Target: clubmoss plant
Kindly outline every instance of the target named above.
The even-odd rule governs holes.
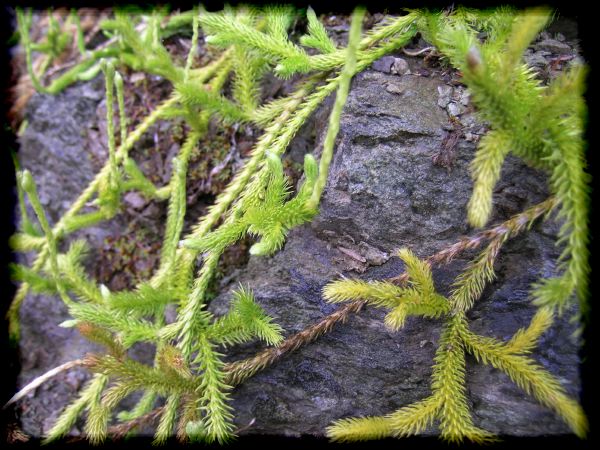
[[[215,12],[198,9],[173,15],[159,9],[137,14],[121,8],[100,25],[108,40],[94,51],[85,48],[80,25],[72,36],[53,21],[42,44],[30,42],[31,12],[17,10],[19,30],[32,83],[38,91],[51,94],[102,72],[106,81],[108,162],[62,217],[51,227],[39,202],[32,174],[17,167],[21,228],[11,241],[15,250],[37,252],[32,267],[13,265],[14,278],[22,282],[9,310],[10,332],[15,341],[19,336],[18,310],[29,290],[60,295],[72,318],[61,326],[75,326],[84,337],[103,346],[107,353],[88,355],[80,362],[95,374],[75,400],[64,410],[44,440],[50,442],[67,435],[80,415],[86,414],[85,434],[92,443],[128,433],[146,420],[158,419],[154,441],[160,445],[175,433],[181,440],[225,443],[235,435],[229,390],[290,351],[314,340],[367,303],[389,310],[384,323],[393,330],[401,329],[408,316],[436,317],[446,321],[434,362],[430,397],[381,417],[340,419],[326,430],[334,440],[359,440],[416,434],[438,420],[442,438],[450,442],[491,440],[492,434],[475,426],[468,407],[465,374],[465,353],[501,370],[544,405],[554,410],[582,438],[588,425],[579,404],[567,396],[557,380],[528,355],[552,321],[577,295],[581,311],[586,311],[588,264],[587,239],[588,176],[585,171],[583,130],[586,110],[582,97],[585,69],[575,66],[544,87],[521,59],[523,52],[551,17],[546,9],[479,11],[458,8],[451,12],[412,11],[397,17],[389,16],[369,31],[361,32],[365,9],[357,8],[352,15],[347,47],[337,47],[311,8],[306,11],[307,29],[296,44],[287,33],[300,12],[289,6],[241,7]],[[228,313],[218,318],[207,310],[208,289],[224,250],[247,235],[257,239],[249,253],[260,256],[273,254],[283,246],[290,229],[310,221],[318,211],[352,77],[383,56],[403,47],[419,32],[461,73],[478,110],[491,129],[482,139],[472,164],[473,190],[467,217],[472,226],[484,227],[493,208],[491,195],[505,158],[510,152],[548,173],[553,197],[509,220],[421,261],[406,248],[399,252],[408,273],[387,281],[367,282],[343,279],[325,286],[324,297],[333,302],[350,302],[327,318],[301,332],[283,339],[285,331],[259,306],[250,290],[242,286],[233,292]],[[556,208],[563,223],[559,237],[565,248],[560,259],[561,276],[540,281],[531,294],[538,309],[529,327],[519,330],[507,343],[474,334],[469,329],[467,313],[494,275],[493,264],[504,242]],[[124,192],[136,191],[148,199],[169,202],[158,270],[131,290],[113,291],[89,278],[82,264],[87,248],[85,241],[73,240],[62,254],[56,245],[75,231],[107,220],[118,214]],[[246,122],[263,131],[241,168],[187,235],[183,236],[189,163],[211,120],[221,126]],[[158,119],[185,121],[185,141],[172,161],[171,179],[165,186],[155,186],[128,154],[132,147]],[[281,157],[300,128],[329,95],[336,94],[321,155],[305,155],[304,179],[295,192],[284,174]],[[134,129],[128,129],[121,67],[160,76],[172,84],[172,94]],[[461,251],[486,243],[486,247],[456,279],[452,293],[446,298],[434,289],[430,265],[450,262]],[[69,42],[76,43],[82,59],[46,86],[33,68],[34,52],[46,54],[49,66]],[[269,72],[285,79],[303,73],[291,94],[262,104],[260,83]],[[271,347],[246,360],[224,364],[222,352],[230,345],[257,339]],[[191,47],[183,65],[178,64],[162,43],[165,38],[181,31],[191,35]],[[157,349],[153,366],[133,361],[127,351],[137,342],[151,342]],[[196,68],[196,55],[201,32],[206,43],[221,50],[210,63]],[[115,414],[120,401],[138,390],[144,393],[133,410]],[[30,201],[41,228],[41,233],[27,216],[25,197]],[[167,323],[165,312],[169,305],[176,306],[177,319]],[[116,142],[112,117],[119,115],[119,146]],[[75,11],[66,20],[79,24]],[[81,212],[88,203],[94,211]]]

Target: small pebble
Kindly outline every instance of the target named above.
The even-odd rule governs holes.
[[[449,97],[440,97],[437,102],[438,106],[442,108],[446,108],[448,105],[448,104],[450,101]]]
[[[438,92],[440,97],[450,97],[452,94],[453,89],[452,86],[446,85],[441,85],[437,87]]]
[[[477,115],[474,113],[467,113],[465,114],[463,110],[463,114],[461,116],[461,122],[464,127],[466,127],[473,128],[476,124],[477,126]]]
[[[443,84],[445,85],[439,85],[437,88],[439,96],[437,103],[439,107],[444,108],[446,108],[450,102],[452,94],[453,94],[453,90],[452,86],[447,85]]]
[[[145,78],[146,80],[146,74],[140,72],[136,72],[129,77],[130,82],[135,84],[136,83],[143,81]]]
[[[373,62],[372,66],[371,66],[373,70],[378,71],[384,73],[391,73],[391,69],[393,64],[394,64],[396,58],[395,58],[391,56],[385,56]]]
[[[124,201],[131,206],[136,209],[139,209],[146,205],[147,201],[139,194],[135,192],[129,192],[123,196]]]
[[[403,93],[404,92],[404,88],[403,87],[393,83],[389,83],[386,87],[386,91],[393,94],[399,95]]]
[[[454,116],[458,116],[464,112],[464,108],[461,104],[454,102],[450,102],[447,107],[447,110],[450,115]]]
[[[401,75],[405,74],[409,72],[409,68],[408,64],[406,60],[402,58],[394,58],[394,61],[391,67],[391,73],[394,74]]]

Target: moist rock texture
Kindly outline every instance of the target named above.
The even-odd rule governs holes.
[[[104,126],[98,112],[99,105],[104,104],[104,80],[99,76],[93,82],[74,85],[57,96],[35,94],[27,105],[26,115],[29,124],[20,140],[19,160],[22,167],[31,171],[36,182],[41,202],[52,225],[64,214],[76,198],[94,178],[98,169],[94,154],[90,150],[90,138],[87,133]],[[102,349],[83,338],[76,329],[58,327],[60,323],[71,318],[66,307],[58,298],[30,293],[25,299],[20,312],[21,336],[19,347],[21,370],[17,383],[21,387],[51,369],[66,362],[83,357],[86,353],[102,351]],[[31,436],[38,437],[45,435],[66,405],[76,398],[78,392],[90,377],[86,370],[77,368],[61,373],[28,395],[19,405],[19,410],[23,431]],[[117,218],[99,227],[93,227],[82,230],[68,239],[83,238],[88,242],[91,250],[86,262],[90,268],[98,258],[97,249],[101,248],[103,239],[116,229],[125,227]],[[148,347],[140,347],[136,353],[138,358],[151,361]],[[31,265],[33,260],[32,256],[19,254],[19,263]],[[35,217],[31,210],[28,217]],[[78,434],[79,430],[75,429],[73,434]]]
[[[283,250],[272,257],[252,257],[244,271],[222,292],[235,288],[239,282],[254,290],[258,302],[291,334],[315,323],[338,307],[323,301],[320,290],[330,281],[344,276],[378,280],[402,273],[404,264],[394,255],[398,249],[405,246],[424,258],[472,231],[465,222],[466,206],[472,187],[468,169],[476,144],[460,139],[453,151],[451,168],[436,165],[433,161],[443,146],[449,117],[437,104],[441,80],[408,74],[396,76],[368,70],[355,78],[341,122],[341,130],[319,216],[313,222],[291,232]],[[386,414],[429,395],[433,360],[443,322],[414,317],[399,332],[390,332],[383,324],[384,311],[367,307],[330,333],[284,358],[239,386],[231,393],[239,427],[254,423],[244,433],[322,436],[327,425],[338,418]],[[527,296],[531,284],[541,276],[552,275],[559,251],[554,245],[556,230],[551,224],[537,225],[529,232],[507,243],[497,263],[497,277],[468,315],[474,332],[506,340],[519,328],[527,325],[534,311]],[[504,374],[468,358],[467,380],[469,397],[477,425],[501,435],[537,435],[570,433],[559,418],[529,397]],[[545,175],[524,166],[519,160],[508,158],[494,195],[495,209],[493,221],[500,221],[548,197]],[[534,357],[561,380],[571,394],[577,396],[579,386],[577,346],[571,335],[573,329],[566,320],[559,320],[545,336]],[[467,260],[460,260],[433,273],[440,292],[448,293],[450,285]],[[212,302],[211,310],[224,313],[231,295],[225,293]],[[232,360],[252,354],[256,347],[233,348]],[[399,87],[389,93],[390,84]]]
[[[409,59],[405,73],[367,70],[355,78],[342,118],[340,133],[319,216],[311,223],[292,230],[283,249],[272,257],[252,257],[245,269],[221,281],[222,294],[211,302],[210,309],[217,314],[226,312],[232,291],[240,282],[254,290],[257,300],[291,336],[339,308],[325,302],[320,295],[325,284],[342,276],[379,280],[402,273],[403,264],[394,254],[403,246],[424,258],[472,232],[464,219],[472,185],[468,168],[483,126],[475,121],[465,92],[455,92],[438,76],[421,76],[415,68],[416,59]],[[411,317],[401,331],[391,332],[383,325],[384,310],[367,307],[323,337],[287,356],[232,391],[235,420],[243,434],[306,435],[324,436],[325,427],[338,418],[386,414],[429,395],[433,361],[442,321]],[[86,143],[80,130],[95,126],[95,112],[102,97],[102,82],[75,86],[56,97],[34,95],[29,108],[30,126],[23,137],[20,155],[23,166],[32,171],[40,187],[41,199],[55,221],[95,174],[92,163],[82,150]],[[560,249],[555,246],[557,227],[550,222],[535,225],[531,231],[508,242],[496,262],[497,277],[468,315],[473,331],[505,340],[528,323],[534,311],[528,297],[530,285],[541,276],[553,275]],[[476,425],[503,435],[533,435],[570,433],[560,419],[513,384],[503,373],[467,359],[467,389]],[[21,386],[53,367],[95,349],[73,330],[56,326],[69,316],[58,299],[29,295],[22,308]],[[88,375],[81,371],[70,371],[45,384],[20,405],[23,431],[35,436],[44,435],[66,403],[72,399]],[[547,198],[546,176],[525,166],[518,159],[508,158],[494,193],[494,223]],[[572,396],[579,395],[578,348],[568,314],[548,331],[533,356],[562,382]],[[448,293],[453,280],[468,259],[458,260],[433,272],[439,291]],[[254,354],[260,345],[245,345],[230,348],[228,361]],[[102,238],[95,229],[84,236],[98,245]],[[455,105],[450,122],[447,105]],[[458,119],[463,131],[454,129]]]
[[[22,167],[31,171],[38,187],[39,196],[51,223],[55,223],[94,176],[95,170],[92,162],[83,150],[85,146],[83,131],[95,126],[96,108],[105,95],[101,78],[97,78],[95,82],[77,85],[56,96],[34,94],[27,107],[26,115],[29,125],[20,140],[19,158]],[[70,318],[67,309],[58,298],[28,294],[21,309],[21,338],[20,342],[21,368],[18,384],[22,386],[50,369],[68,361],[82,357],[87,352],[98,349],[87,341],[73,328],[62,328],[57,325]],[[23,429],[28,435],[41,436],[48,431],[65,405],[73,399],[88,377],[87,371],[79,368],[61,374],[36,390],[20,403],[20,415]],[[18,255],[21,263],[33,263],[29,256]],[[87,236],[94,241],[98,241],[88,231]]]

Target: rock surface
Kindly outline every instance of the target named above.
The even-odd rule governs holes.
[[[56,96],[35,94],[27,106],[26,115],[29,125],[20,139],[19,159],[22,167],[31,171],[36,182],[41,202],[52,225],[62,216],[79,194],[96,175],[98,168],[94,162],[87,132],[104,126],[97,110],[104,98],[104,82],[101,76],[88,83],[81,83],[73,86]],[[58,365],[84,356],[86,352],[101,351],[99,347],[86,340],[73,328],[62,328],[57,325],[71,318],[65,306],[58,298],[29,294],[26,298],[21,309],[21,339],[19,345],[21,369],[17,382],[20,387]],[[21,424],[25,433],[37,437],[46,434],[64,407],[74,399],[89,377],[88,371],[76,368],[60,374],[29,394],[19,405]],[[125,228],[119,216],[102,226],[88,228],[74,234],[72,238],[84,238],[89,244],[91,251],[86,262],[92,267],[104,240],[114,229]],[[136,352],[138,359],[152,359],[147,347],[140,347]],[[18,262],[30,265],[33,261],[30,255],[18,254]],[[76,435],[80,432],[76,429],[72,433]],[[35,217],[31,211],[29,217]]]
[[[40,200],[53,224],[64,213],[76,196],[95,175],[95,169],[91,160],[82,152],[85,142],[82,131],[95,126],[96,108],[105,95],[101,78],[93,82],[75,86],[56,96],[34,95],[28,104],[26,116],[30,124],[20,139],[19,159],[22,166],[32,172],[38,188]],[[79,358],[86,352],[97,349],[71,328],[59,328],[58,324],[70,318],[66,308],[57,298],[29,294],[21,307],[21,319],[22,327],[20,344],[21,368],[18,384],[22,386],[48,370],[68,361]],[[87,370],[75,369],[58,376],[31,393],[20,405],[20,414],[23,430],[31,436],[41,436],[51,427],[64,405],[74,398],[88,377]],[[20,255],[20,263],[33,261]]]
[[[241,282],[254,290],[257,300],[290,335],[323,318],[338,308],[321,299],[322,286],[342,275],[370,279],[384,279],[402,272],[402,262],[393,254],[405,246],[424,258],[471,232],[464,220],[472,185],[468,169],[479,136],[486,130],[475,121],[463,88],[449,88],[439,76],[418,76],[419,58],[406,58],[411,70],[402,75],[392,74],[393,57],[356,77],[342,117],[341,130],[319,216],[314,221],[291,232],[283,250],[272,257],[251,257],[247,267],[222,282],[222,294],[211,302],[210,309],[218,314],[226,311],[232,289]],[[317,341],[302,348],[252,378],[232,392],[237,426],[246,427],[242,434],[306,435],[322,436],[327,425],[342,417],[386,414],[429,395],[433,359],[442,321],[410,317],[404,330],[392,333],[383,326],[383,310],[367,308]],[[20,158],[39,183],[41,199],[55,221],[96,172],[92,161],[80,151],[86,145],[80,130],[98,126],[96,111],[103,95],[102,81],[74,86],[57,97],[34,95],[29,108],[30,127],[21,140]],[[506,340],[534,314],[527,295],[532,281],[553,274],[559,251],[555,246],[557,227],[546,222],[507,243],[497,262],[497,277],[468,316],[474,332]],[[468,393],[477,426],[505,435],[569,434],[569,430],[560,419],[523,392],[502,373],[469,359],[467,373]],[[23,306],[22,371],[18,384],[22,385],[51,368],[94,349],[73,330],[55,326],[69,317],[57,299],[30,295]],[[547,198],[546,176],[527,167],[515,158],[508,158],[494,194],[494,223]],[[46,384],[21,404],[22,425],[26,433],[40,437],[88,376],[82,371],[71,371]],[[560,379],[572,396],[579,395],[578,350],[567,315],[548,331],[534,357]],[[444,294],[467,260],[461,260],[433,271],[437,286]],[[260,347],[249,345],[230,348],[230,361],[252,355]],[[450,125],[448,113],[459,117],[466,129],[463,136]],[[95,246],[104,238],[97,229],[85,235]],[[458,136],[448,147],[449,136]]]
[[[423,258],[441,249],[471,231],[465,222],[467,204],[472,186],[468,169],[476,145],[462,140],[456,145],[452,170],[434,165],[432,159],[442,144],[448,117],[437,104],[440,79],[405,75],[401,77],[368,70],[355,78],[342,118],[340,134],[319,216],[312,223],[291,232],[283,250],[272,257],[252,257],[246,269],[224,289],[233,289],[240,282],[254,290],[257,300],[290,334],[312,324],[338,308],[321,300],[322,286],[341,275],[379,280],[402,272],[402,262],[393,254],[404,245]],[[336,419],[353,416],[383,415],[429,395],[431,369],[442,322],[412,317],[400,332],[390,332],[383,324],[384,311],[367,308],[319,340],[298,350],[233,390],[236,422],[241,428],[254,421],[245,433],[322,436],[324,428]],[[508,242],[497,264],[497,277],[469,315],[474,332],[507,340],[519,327],[526,326],[533,313],[527,294],[531,283],[541,276],[551,275],[559,252],[554,243],[556,229],[550,224],[536,225],[530,233]],[[468,360],[467,382],[476,424],[496,433],[516,436],[570,433],[560,419],[526,395],[502,373]],[[495,206],[494,221],[503,219],[547,197],[546,177],[509,157],[494,195]],[[555,324],[534,356],[559,378],[573,396],[578,394],[578,347],[567,319]],[[445,293],[465,262],[461,260],[433,272],[438,288]],[[230,295],[225,293],[213,301],[210,308],[219,314],[226,310]],[[253,347],[232,349],[232,360],[252,354]],[[390,83],[402,86],[403,92],[399,97],[385,90]]]

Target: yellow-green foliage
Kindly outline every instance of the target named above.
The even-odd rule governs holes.
[[[571,428],[579,437],[584,437],[587,430],[587,420],[581,408],[576,401],[568,397],[564,389],[555,377],[526,355],[534,348],[538,339],[551,325],[554,313],[550,307],[541,307],[533,317],[529,327],[517,331],[507,343],[475,334],[469,331],[465,313],[480,295],[487,271],[493,272],[493,258],[488,257],[497,246],[493,241],[458,278],[453,292],[448,299],[436,293],[433,286],[429,266],[404,249],[399,254],[405,263],[409,279],[414,288],[402,288],[388,282],[367,282],[352,280],[342,280],[331,283],[324,288],[324,297],[333,302],[362,299],[376,306],[392,309],[385,319],[386,324],[396,329],[404,323],[406,310],[396,313],[402,306],[429,302],[432,297],[440,300],[430,309],[438,316],[445,315],[445,327],[439,340],[433,368],[430,397],[402,408],[397,411],[381,417],[349,418],[338,420],[327,429],[329,437],[337,441],[351,441],[375,439],[387,437],[402,437],[420,433],[435,421],[439,422],[441,437],[448,442],[460,442],[467,440],[481,444],[494,439],[492,433],[474,426],[466,395],[465,364],[465,352],[473,354],[477,360],[503,371],[518,385],[544,405],[554,410]],[[470,303],[463,302],[465,285],[472,294]],[[481,260],[490,261],[488,269],[478,269]],[[402,319],[389,319],[394,313]],[[482,280],[476,282],[474,289],[472,279]]]
[[[402,288],[388,282],[367,282],[356,280],[344,280],[329,284],[324,288],[323,293],[324,298],[332,302],[363,299],[375,306],[384,307],[392,310],[385,316],[385,324],[393,331],[403,327],[407,317],[411,315],[420,315],[426,317],[438,317],[448,312],[449,304],[444,297],[436,293],[429,265],[421,261],[407,249],[401,249],[398,256],[404,261],[409,278],[410,287]]]
[[[567,397],[557,380],[527,355],[550,324],[556,308],[564,307],[575,290],[583,307],[587,291],[587,226],[588,178],[583,157],[585,108],[582,98],[585,70],[577,66],[543,87],[521,60],[522,53],[550,17],[544,8],[520,13],[507,8],[494,11],[476,11],[458,8],[451,13],[416,11],[386,19],[363,34],[364,8],[353,12],[347,47],[336,46],[312,9],[306,10],[307,31],[296,43],[288,37],[289,28],[303,13],[287,6],[254,7],[244,6],[211,13],[202,9],[168,15],[164,8],[140,14],[121,8],[98,25],[109,39],[100,49],[87,49],[76,11],[62,24],[52,17],[43,42],[30,42],[31,12],[17,9],[19,32],[31,81],[38,91],[55,95],[69,85],[104,72],[107,102],[108,162],[60,219],[51,227],[39,200],[33,176],[16,164],[21,227],[10,242],[16,250],[37,252],[32,267],[12,266],[13,277],[22,282],[8,313],[12,338],[19,338],[19,308],[29,290],[60,295],[73,318],[60,326],[76,326],[82,335],[106,348],[106,353],[88,356],[84,363],[95,375],[78,396],[60,415],[44,441],[48,442],[66,436],[81,414],[86,414],[85,432],[93,444],[105,440],[118,403],[136,391],[144,392],[136,407],[115,417],[120,423],[137,419],[152,410],[160,398],[163,402],[154,443],[163,444],[174,432],[183,440],[224,443],[234,436],[229,380],[221,351],[230,345],[258,339],[273,347],[282,343],[284,331],[261,307],[250,290],[241,287],[233,293],[228,313],[218,318],[206,310],[208,289],[224,250],[246,235],[257,239],[249,253],[269,256],[283,246],[289,230],[311,220],[318,212],[351,79],[381,57],[408,44],[419,31],[461,72],[481,115],[493,128],[482,140],[472,165],[474,187],[467,217],[472,225],[483,226],[492,211],[491,195],[506,156],[512,152],[534,166],[548,171],[564,224],[560,233],[565,249],[560,259],[561,277],[541,281],[533,294],[540,308],[529,325],[505,343],[470,333],[465,315],[493,277],[493,263],[507,235],[493,240],[457,279],[448,299],[435,291],[430,265],[405,248],[398,254],[407,267],[408,283],[400,287],[389,282],[339,281],[327,285],[323,295],[332,302],[363,299],[388,311],[384,323],[393,330],[421,317],[444,318],[445,324],[435,359],[430,397],[382,417],[339,420],[327,430],[334,440],[359,440],[416,434],[438,421],[442,437],[450,442],[490,440],[490,434],[473,425],[465,388],[465,353],[504,372],[540,402],[557,412],[580,437],[586,433],[586,419],[575,401]],[[119,213],[124,192],[135,191],[154,201],[168,201],[168,212],[158,271],[131,290],[115,292],[89,278],[84,270],[85,242],[75,241],[61,254],[58,243],[77,230],[109,220]],[[211,124],[248,123],[262,132],[241,168],[204,216],[183,236],[189,160]],[[171,179],[165,186],[154,186],[127,153],[157,120],[184,120],[186,139],[172,162]],[[283,172],[281,158],[292,139],[314,111],[334,92],[336,96],[320,160],[306,154],[303,181],[295,193]],[[127,121],[121,74],[124,68],[160,76],[172,85],[172,94],[132,130]],[[260,85],[269,72],[284,78],[307,73],[290,94],[263,104]],[[44,73],[71,42],[81,54],[79,62],[44,86]],[[181,66],[162,44],[166,38],[184,30],[191,31],[191,49]],[[142,340],[156,345],[155,365],[144,365],[129,358],[128,349]],[[217,56],[203,67],[197,67],[197,48],[201,35]],[[178,310],[176,320],[167,324],[165,311],[170,304]],[[118,110],[120,139],[117,147],[112,119]],[[39,227],[27,217],[26,196],[38,219]],[[33,55],[45,54],[39,73],[34,73]],[[476,36],[482,29],[489,36],[482,43]]]
[[[258,338],[270,345],[281,343],[283,331],[262,309],[245,287],[234,293],[229,312],[218,319],[204,309],[207,290],[223,251],[246,233],[260,238],[250,252],[259,255],[271,254],[283,245],[287,231],[315,216],[332,152],[320,167],[312,154],[305,157],[305,182],[290,199],[291,188],[284,174],[280,157],[299,128],[327,95],[341,88],[332,123],[331,148],[351,78],[356,72],[356,47],[360,39],[362,11],[356,13],[349,50],[342,50],[333,70],[343,68],[342,72],[319,86],[322,76],[300,86],[296,93],[260,106],[260,81],[274,62],[270,56],[287,52],[304,53],[288,40],[287,31],[297,13],[292,7],[268,7],[264,9],[242,8],[221,14],[201,12],[177,14],[163,27],[164,11],[154,11],[144,17],[125,10],[116,10],[114,18],[103,21],[100,27],[113,38],[105,52],[91,54],[73,70],[45,89],[32,70],[32,54],[47,49],[55,57],[65,45],[56,43],[57,24],[52,22],[46,47],[33,45],[29,40],[31,13],[18,10],[19,25],[32,79],[40,92],[56,93],[77,79],[88,77],[91,66],[102,69],[106,82],[109,157],[105,167],[52,229],[39,202],[30,172],[20,172],[18,189],[23,219],[23,229],[11,240],[16,249],[39,251],[33,267],[13,266],[13,275],[23,282],[10,310],[12,335],[18,336],[18,309],[29,289],[60,294],[74,319],[61,325],[76,326],[85,337],[107,347],[108,355],[88,358],[86,365],[101,374],[63,414],[47,438],[48,442],[67,433],[79,414],[87,410],[86,432],[93,443],[104,440],[110,415],[122,399],[139,389],[145,394],[132,412],[120,414],[120,420],[133,420],[151,409],[159,395],[167,400],[156,431],[156,443],[164,443],[180,419],[179,430],[188,430],[188,439],[225,442],[233,434],[232,415],[219,347]],[[113,292],[89,279],[82,267],[86,244],[75,241],[66,254],[58,254],[57,241],[77,230],[110,219],[118,212],[123,192],[136,190],[152,200],[168,200],[168,212],[159,268],[150,280],[140,283],[134,291]],[[210,211],[183,240],[182,235],[186,208],[186,177],[189,159],[213,116],[221,122],[251,122],[256,115],[264,132],[248,161]],[[169,184],[157,188],[142,173],[127,151],[157,119],[186,119],[190,129],[185,142],[172,162],[173,171]],[[116,70],[117,63],[164,77],[173,84],[173,95],[135,129],[128,132],[123,91],[123,79]],[[214,21],[243,27],[234,33],[238,41],[206,67],[194,68],[200,25],[205,36]],[[162,44],[160,37],[192,25],[192,47],[183,67],[178,66]],[[157,354],[155,367],[140,364],[128,358],[127,349],[141,340],[156,344]],[[39,219],[44,236],[28,221],[25,205],[25,193]],[[115,87],[120,121],[120,146],[116,147],[113,100]],[[180,309],[176,322],[165,323],[165,307],[173,303]],[[192,280],[196,258],[200,251],[208,252],[196,280]],[[311,33],[324,45],[323,33],[311,15]],[[221,92],[230,74],[233,78],[232,99],[226,98]],[[379,54],[364,55],[360,64],[369,65]],[[165,358],[168,349],[177,349],[178,357]],[[90,203],[97,209],[85,213],[80,210]],[[262,44],[257,48],[248,48],[253,39]],[[211,232],[223,214],[225,222]],[[61,42],[69,38],[68,33],[60,36]],[[345,55],[353,62],[344,65]],[[259,108],[269,114],[255,114]],[[314,193],[318,179],[320,188]]]
[[[468,220],[473,226],[481,227],[488,221],[492,207],[492,191],[498,179],[504,159],[511,152],[528,163],[549,173],[551,189],[559,201],[559,218],[564,221],[560,234],[560,241],[566,245],[559,261],[559,267],[563,272],[559,277],[541,280],[534,292],[536,304],[557,306],[562,309],[569,304],[574,292],[584,313],[587,308],[588,248],[588,230],[589,176],[585,171],[583,130],[586,117],[586,108],[583,97],[585,69],[576,65],[544,87],[531,68],[522,62],[522,54],[537,34],[550,21],[551,11],[543,8],[516,13],[506,10],[497,16],[496,23],[490,23],[485,15],[479,20],[474,13],[462,10],[450,15],[427,13],[420,19],[424,32],[453,65],[463,72],[463,79],[482,118],[488,122],[492,129],[481,141],[471,167],[474,181],[473,193],[468,206]],[[489,38],[481,43],[476,37],[483,20]]]

